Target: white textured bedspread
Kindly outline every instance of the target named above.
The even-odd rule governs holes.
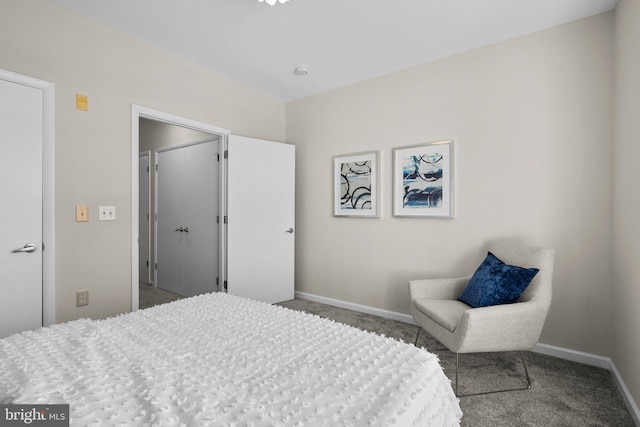
[[[0,403],[33,404],[70,403],[71,425],[82,426],[120,425],[125,426],[324,426],[457,426],[462,415],[457,401],[435,355],[410,345],[307,314],[221,293],[195,297],[100,321],[80,320],[19,334],[0,340]]]

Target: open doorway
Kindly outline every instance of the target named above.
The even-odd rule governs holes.
[[[224,196],[224,163],[218,161],[218,155],[224,149],[229,132],[206,124],[133,105],[132,117],[132,217],[132,311],[183,297],[217,290],[217,284],[224,273],[224,230],[218,221]],[[143,177],[148,163],[149,177]],[[148,184],[141,183],[148,178]]]
[[[219,280],[218,250],[219,244],[218,219],[220,215],[219,190],[219,168],[220,136],[155,120],[140,118],[139,139],[142,161],[149,153],[149,166],[141,164],[146,170],[140,170],[139,250],[140,290],[139,309],[185,297],[217,291]],[[149,189],[147,198],[144,192],[145,188]]]

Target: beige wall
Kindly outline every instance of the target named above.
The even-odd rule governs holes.
[[[640,169],[638,165],[640,158],[640,116],[639,112],[640,88],[640,52],[639,48],[640,36],[640,2],[633,0],[620,0],[615,11],[616,27],[616,80],[614,171],[614,254],[613,258],[615,290],[614,295],[614,337],[615,346],[613,356],[614,362],[636,402],[640,402],[640,310],[637,306],[640,302],[640,221],[640,199],[638,189],[640,178]]]
[[[415,278],[471,274],[484,255],[487,241],[494,238],[505,238],[556,248],[553,303],[541,342],[602,355],[612,354],[611,220],[611,145],[612,135],[613,13],[607,13],[434,62],[287,104],[287,140],[297,145],[297,237],[296,290],[402,313],[409,313],[407,280]],[[392,148],[452,138],[455,145],[455,220],[395,218],[391,217]],[[382,151],[382,217],[378,219],[338,218],[332,216],[332,156],[372,150]]]
[[[239,134],[274,140],[285,140],[285,106],[281,101],[243,86],[214,72],[177,59],[130,37],[45,0],[0,0],[0,68],[53,82],[56,86],[56,315],[58,322],[84,317],[104,317],[129,311],[131,280],[131,104],[136,104],[210,124]],[[116,205],[117,222],[96,221],[98,205]],[[91,222],[75,223],[74,206],[78,204],[89,204]],[[90,306],[75,308],[75,291],[90,290]],[[89,95],[89,112],[75,110],[75,93]]]

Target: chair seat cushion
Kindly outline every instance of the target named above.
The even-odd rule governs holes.
[[[470,306],[457,300],[446,300],[421,298],[423,299],[415,299],[413,303],[415,308],[434,321],[451,332],[453,332],[456,328],[465,311],[471,308]]]
[[[483,262],[474,273],[459,299],[461,301],[474,308],[513,303],[517,302],[522,294],[539,270],[536,268],[525,268],[506,264],[489,251]]]

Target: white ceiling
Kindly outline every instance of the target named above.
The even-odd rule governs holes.
[[[190,61],[202,64],[254,88],[271,94],[285,101],[297,99],[431,61],[451,55],[613,9],[618,0],[292,0],[287,3],[271,6],[255,0],[52,0],[57,3],[132,35]],[[309,67],[309,74],[303,77],[294,74],[295,67],[302,65]]]

